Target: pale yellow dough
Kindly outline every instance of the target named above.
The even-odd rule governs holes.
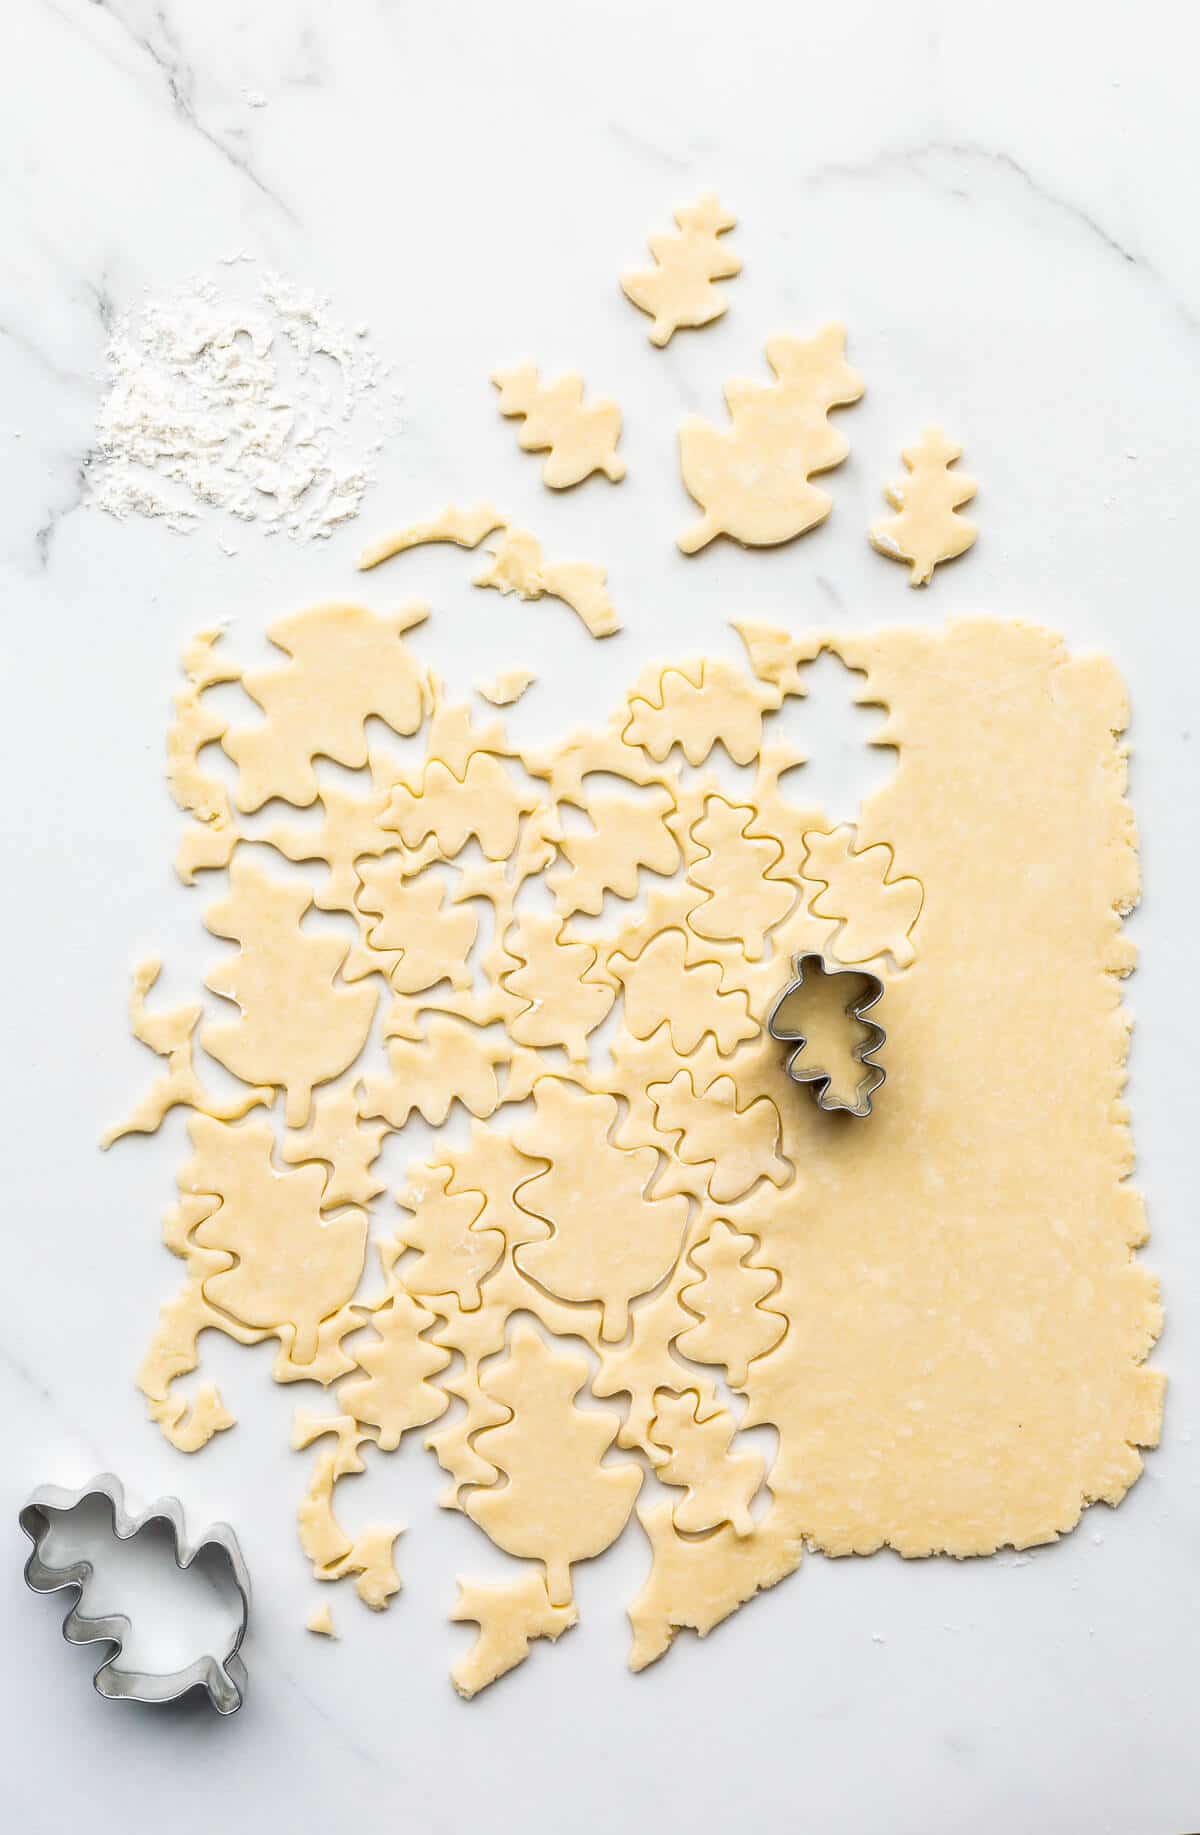
[[[536,680],[534,671],[518,667],[501,672],[489,682],[476,683],[476,691],[492,705],[500,707],[511,705],[518,701]]]
[[[314,1609],[306,1621],[306,1629],[310,1632],[333,1640],[338,1637],[331,1609],[327,1603]]]
[[[938,564],[961,556],[976,541],[977,527],[957,512],[977,494],[975,480],[949,469],[961,456],[962,448],[947,440],[940,427],[928,427],[918,444],[901,452],[909,477],[886,485],[885,495],[897,514],[872,524],[868,536],[875,549],[890,558],[910,562],[910,585],[917,587],[928,584]]]
[[[546,595],[557,599],[574,611],[591,635],[599,639],[617,633],[622,626],[607,592],[605,568],[586,562],[547,562],[535,537],[521,530],[506,529],[496,547],[490,550],[491,564],[473,578],[475,586],[495,589],[504,594],[516,593],[522,600],[535,601]]]
[[[496,371],[491,379],[500,392],[500,414],[524,419],[517,441],[524,451],[547,451],[542,473],[544,483],[551,489],[571,488],[598,470],[615,483],[625,476],[625,463],[615,452],[621,429],[621,412],[615,403],[604,398],[585,405],[582,377],[571,372],[551,384],[540,384],[536,365],[527,362],[511,369]]]
[[[487,502],[469,510],[451,506],[441,513],[410,525],[367,546],[360,555],[357,564],[360,571],[368,571],[398,554],[430,543],[447,543],[470,549],[478,546],[488,534],[503,527],[506,519]]]
[[[652,316],[651,342],[662,348],[679,327],[700,327],[723,315],[728,303],[713,282],[738,275],[743,263],[719,238],[735,226],[736,219],[723,209],[714,193],[703,194],[695,205],[681,207],[674,212],[680,234],[651,237],[649,245],[657,266],[653,269],[628,271],[621,276],[621,288],[634,305]]]
[[[832,507],[830,495],[809,482],[811,476],[841,464],[850,449],[842,433],[828,423],[828,410],[857,401],[864,391],[861,379],[844,359],[845,328],[835,322],[807,340],[789,334],[769,340],[765,355],[777,381],[769,386],[739,377],[726,384],[724,392],[732,424],[724,433],[693,416],[680,429],[681,470],[686,488],[706,512],[701,520],[677,539],[682,552],[693,553],[724,532],[746,545],[771,545],[792,539],[824,520]]]
[[[190,1151],[163,1237],[186,1268],[138,1373],[152,1420],[184,1452],[233,1425],[212,1384],[182,1391],[209,1329],[249,1345],[274,1337],[276,1380],[336,1385],[336,1413],[299,1415],[294,1440],[316,1450],[297,1518],[302,1545],[323,1581],[346,1576],[376,1609],[398,1589],[391,1525],[349,1536],[334,1514],[335,1486],[417,1431],[448,1475],[441,1499],[535,1568],[508,1584],[463,1588],[456,1614],[482,1627],[454,1679],[470,1694],[574,1622],[571,1570],[623,1532],[647,1462],[670,1492],[638,1512],[652,1564],[630,1608],[635,1669],[657,1659],[683,1625],[703,1632],[796,1567],[803,1552],[979,1555],[1055,1539],[1096,1499],[1118,1504],[1159,1434],[1164,1378],[1145,1362],[1160,1325],[1156,1283],[1133,1256],[1146,1234],[1121,1096],[1128,1028],[1119,983],[1134,961],[1120,925],[1139,888],[1119,735],[1127,712],[1116,670],[1032,625],[980,621],[855,636],[740,626],[751,668],[704,656],[646,668],[604,723],[522,751],[417,666],[395,620],[337,606],[277,626],[291,661],[247,680],[264,719],[227,731],[200,706],[205,683],[241,676],[198,644],[172,734],[173,788],[191,818],[192,867],[230,855],[230,890],[209,909],[209,930],[233,942],[207,984],[242,1010],[204,1023],[201,1040],[248,1087],[224,1105],[208,1100],[189,1057],[198,1007],[146,1013],[152,969],[140,972],[130,1016],[167,1069],[134,1118],[151,1127],[173,1101],[190,1107]],[[763,1026],[798,953],[879,974],[889,1077],[865,1123],[820,1112]],[[841,828],[806,794],[800,753],[763,733],[767,716],[805,691],[805,668],[826,647],[858,674],[855,698],[887,709],[877,742],[897,748],[894,776]],[[417,1114],[438,1131],[458,1104],[475,1118],[422,1146],[364,1295],[368,1218],[386,1137]],[[321,800],[318,822],[274,822],[246,849],[196,764],[209,730],[240,763],[239,803]],[[327,867],[317,899],[269,867],[268,849]],[[366,743],[372,714],[419,738],[416,763]],[[325,753],[364,771],[360,784],[322,790],[313,764]],[[764,1423],[779,1434],[771,1470],[739,1435]],[[362,1058],[380,997],[386,1069]],[[718,745],[745,771],[732,793],[712,768]],[[802,436],[805,464],[828,432],[822,408]],[[341,915],[342,936],[310,923],[309,903]],[[285,1112],[234,1118],[280,1088]],[[827,382],[840,357],[827,339],[817,368]]]

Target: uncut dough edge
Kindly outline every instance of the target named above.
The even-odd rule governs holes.
[[[1132,1257],[1147,1235],[1141,1198],[1128,1182],[1133,1157],[1123,1090],[1130,1024],[1119,982],[1135,960],[1120,923],[1139,895],[1135,829],[1125,794],[1127,695],[1115,665],[1103,655],[1070,657],[1061,639],[1036,625],[980,620],[799,641],[805,655],[826,646],[867,677],[858,697],[890,709],[882,734],[901,748],[896,776],[862,808],[857,845],[886,841],[925,887],[916,965],[889,981],[878,1015],[888,1034],[888,1094],[866,1128],[814,1135],[814,1112],[789,1106],[784,1150],[802,1169],[794,1211],[777,1208],[761,1254],[781,1271],[789,1334],[776,1353],[751,1367],[748,1421],[788,1420],[771,1483],[783,1520],[821,1551],[837,1555],[891,1546],[905,1556],[983,1554],[1052,1540],[1075,1525],[1089,1502],[1118,1503],[1143,1468],[1135,1448],[1158,1444],[1165,1376],[1143,1364],[1161,1328],[1157,1279]]]

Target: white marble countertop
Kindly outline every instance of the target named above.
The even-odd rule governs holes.
[[[1192,1160],[1196,745],[1200,239],[1195,224],[1197,19],[1176,4],[762,5],[379,3],[324,7],[285,0],[33,0],[9,12],[0,88],[5,230],[0,247],[0,468],[3,474],[3,915],[6,1252],[0,1371],[4,1412],[1,1739],[8,1821],[24,1829],[153,1827],[402,1825],[432,1831],[803,1828],[825,1835],[1180,1835],[1200,1827],[1194,1664],[1200,1644],[1200,1264]],[[1024,1562],[809,1561],[779,1590],[633,1680],[623,1608],[646,1568],[637,1533],[580,1575],[581,1628],[468,1708],[443,1678],[467,1634],[444,1624],[456,1571],[486,1571],[472,1524],[436,1510],[437,1468],[408,1444],[373,1481],[369,1514],[399,1510],[405,1594],[382,1620],[344,1606],[344,1640],[330,1647],[300,1629],[316,1592],[293,1535],[302,1468],[285,1443],[295,1394],[269,1383],[269,1353],[216,1346],[210,1359],[241,1424],[186,1464],[148,1425],[131,1374],[175,1269],[157,1241],[183,1131],[101,1158],[95,1136],[146,1081],[148,1062],[124,1034],[124,980],[137,954],[163,949],[177,993],[204,961],[198,911],[169,871],[178,821],[162,784],[163,729],[183,638],[222,617],[246,645],[278,611],[343,593],[386,605],[411,588],[445,609],[432,654],[459,687],[537,642],[543,683],[518,710],[529,733],[602,708],[648,657],[733,645],[728,617],[847,626],[980,612],[1034,616],[1116,656],[1133,692],[1133,793],[1146,851],[1130,1104],[1169,1324],[1156,1357],[1171,1377],[1164,1442],[1121,1510],[1092,1509],[1074,1536]],[[186,538],[138,519],[121,525],[81,503],[108,329],[119,313],[240,251],[331,294],[347,321],[365,320],[404,391],[404,432],[387,446],[360,522],[317,547],[230,530],[214,519]],[[257,1588],[249,1704],[234,1721],[141,1715],[95,1698],[85,1656],[58,1641],[56,1608],[21,1588],[15,1510],[34,1481],[76,1482],[107,1465],[144,1496],[179,1488],[196,1520],[227,1515],[243,1530]],[[682,411],[715,408],[722,378],[758,366],[764,334],[844,317],[867,387],[828,525],[775,554],[720,547],[689,564],[672,547],[688,511],[673,452]],[[520,606],[485,620],[444,555],[363,587],[351,564],[364,537],[443,504],[493,495],[567,554],[604,560],[628,632],[611,646]],[[583,373],[624,403],[629,481],[550,501],[495,408],[489,370],[523,355]],[[745,267],[722,323],[656,354],[615,283],[671,209],[711,185],[736,208]],[[979,546],[920,598],[862,539],[902,444],[929,418],[956,432],[979,484]]]

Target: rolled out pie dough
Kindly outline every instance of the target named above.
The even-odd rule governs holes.
[[[169,1098],[193,1106],[190,1153],[164,1233],[187,1278],[167,1307],[140,1376],[153,1419],[187,1451],[233,1423],[211,1386],[184,1400],[171,1385],[197,1365],[202,1331],[279,1340],[278,1379],[338,1383],[335,1413],[301,1418],[296,1444],[322,1443],[300,1514],[302,1541],[322,1579],[350,1576],[373,1607],[396,1592],[389,1527],[347,1536],[331,1509],[335,1483],[418,1430],[451,1479],[443,1498],[533,1566],[509,1586],[465,1587],[455,1615],[479,1621],[480,1641],[455,1675],[467,1695],[574,1622],[571,1565],[608,1545],[636,1506],[652,1565],[631,1609],[634,1668],[658,1658],[682,1625],[704,1631],[798,1565],[805,1542],[829,1554],[980,1555],[1055,1539],[1095,1500],[1118,1504],[1159,1434],[1164,1377],[1145,1362],[1160,1325],[1156,1281],[1133,1256],[1146,1235],[1122,1096],[1128,1029],[1119,980],[1134,964],[1120,925],[1139,888],[1122,748],[1126,700],[1116,669],[1031,624],[976,621],[855,636],[742,627],[751,670],[703,657],[646,671],[605,723],[524,753],[421,677],[392,621],[340,606],[286,621],[287,667],[250,682],[266,716],[252,746],[233,728],[251,807],[276,794],[321,798],[311,736],[326,734],[353,760],[371,712],[424,732],[419,767],[374,758],[359,798],[339,787],[304,844],[329,875],[316,901],[359,928],[351,987],[344,944],[300,928],[307,900],[233,840],[232,893],[210,907],[209,929],[242,945],[208,978],[243,1014],[203,1035],[236,1074],[287,1091],[287,1110],[219,1119],[183,1057],[193,1009],[140,1028],[175,1079],[138,1114],[152,1128]],[[823,1114],[790,1079],[764,1017],[806,950],[879,974],[889,1076],[866,1123]],[[856,698],[883,704],[896,773],[841,830],[805,795],[801,756],[771,740],[764,725],[824,647],[863,676]],[[416,1111],[438,1129],[457,1100],[475,1115],[469,1138],[440,1132],[410,1173],[380,1297],[357,1299],[380,1145]],[[779,1452],[765,1480],[741,1433],[768,1422]],[[734,804],[710,766],[717,743],[747,769]],[[379,1008],[387,1071],[355,1058]],[[541,904],[517,899],[545,878]]]

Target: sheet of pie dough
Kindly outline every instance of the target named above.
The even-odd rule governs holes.
[[[1155,1280],[1133,1255],[1146,1233],[1121,1095],[1128,1033],[1120,982],[1134,962],[1120,925],[1139,888],[1120,734],[1128,712],[1116,669],[1030,624],[977,621],[847,636],[741,626],[750,667],[698,656],[644,670],[607,722],[524,752],[416,668],[397,625],[340,605],[292,617],[281,630],[291,662],[250,684],[264,711],[247,804],[278,793],[325,805],[302,845],[329,873],[316,902],[358,924],[356,951],[299,928],[309,898],[232,840],[231,892],[205,898],[210,930],[241,945],[207,979],[243,1012],[209,1036],[248,1091],[218,1108],[189,1068],[194,1008],[147,1016],[140,974],[133,1023],[169,1069],[138,1118],[153,1128],[170,1100],[192,1107],[189,1150],[163,1236],[185,1268],[139,1373],[151,1417],[180,1450],[195,1451],[234,1422],[212,1385],[191,1386],[205,1332],[278,1343],[275,1378],[338,1389],[323,1411],[298,1416],[295,1444],[316,1448],[297,1521],[318,1577],[347,1577],[376,1610],[397,1592],[390,1525],[349,1537],[336,1520],[335,1487],[415,1431],[450,1478],[441,1498],[532,1565],[512,1587],[465,1587],[456,1612],[482,1628],[455,1680],[470,1694],[574,1621],[572,1568],[622,1533],[644,1533],[650,1568],[630,1608],[635,1669],[657,1659],[685,1625],[702,1633],[798,1565],[802,1552],[978,1555],[1054,1539],[1094,1500],[1118,1504],[1159,1433],[1164,1377],[1145,1361],[1161,1324]],[[887,1079],[866,1122],[821,1113],[763,1024],[796,955],[811,950],[880,976]],[[839,828],[805,795],[801,754],[773,739],[770,714],[804,692],[805,666],[825,648],[859,674],[855,698],[887,709],[879,740],[896,748],[895,775]],[[361,793],[322,791],[311,770],[316,731],[358,757],[367,716],[381,710],[425,749],[417,765],[370,756]],[[436,1132],[392,1204],[371,1172],[386,1139],[418,1112],[438,1131],[457,1102],[475,1116],[468,1138]],[[393,1215],[380,1278],[365,1249],[369,1206]],[[718,742],[747,770],[734,802],[711,766]],[[770,1471],[740,1436],[762,1422],[779,1433]],[[370,1034],[387,1043],[387,1071],[365,1070],[357,1051]],[[201,659],[189,654],[197,731],[205,730]],[[301,843],[280,823],[264,839],[285,857]],[[481,905],[491,907],[490,942],[473,958]]]

